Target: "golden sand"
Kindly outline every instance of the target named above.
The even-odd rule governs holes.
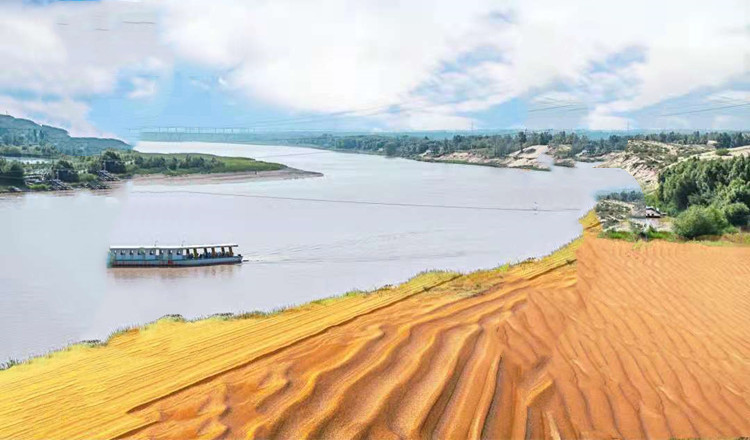
[[[638,245],[596,238],[594,220],[588,216],[585,225],[595,231],[539,262],[461,276],[447,273],[425,274],[399,287],[315,304],[263,318],[180,323],[165,321],[115,337],[105,347],[76,347],[0,373],[0,438],[136,438],[346,438],[367,436],[381,438],[559,438],[732,437],[750,434],[750,272],[750,247],[725,247],[659,242]]]

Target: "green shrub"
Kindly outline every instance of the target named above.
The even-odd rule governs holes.
[[[674,222],[674,230],[679,235],[690,239],[707,235],[721,235],[729,225],[724,213],[719,209],[715,207],[692,206],[677,216]]]
[[[23,165],[19,162],[14,161],[9,163],[6,162],[4,166],[0,167],[0,182],[10,185],[20,186],[24,186],[24,170]]]
[[[736,226],[742,227],[747,226],[750,219],[750,208],[743,203],[738,202],[727,205],[723,207],[723,212],[727,220],[731,225]]]
[[[725,156],[729,155],[729,150],[725,148],[719,148],[715,150],[715,154],[718,156]]]
[[[79,173],[79,178],[80,182],[91,182],[97,180],[97,176],[94,175],[89,173],[81,173],[80,175]]]

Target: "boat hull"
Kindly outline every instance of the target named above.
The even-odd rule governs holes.
[[[242,256],[232,256],[230,257],[221,257],[201,259],[160,260],[117,260],[109,262],[110,267],[194,267],[233,264],[237,264],[242,262]]]

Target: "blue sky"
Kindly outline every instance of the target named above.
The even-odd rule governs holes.
[[[526,128],[537,129],[747,129],[750,118],[750,4],[746,1],[599,2],[579,0],[569,2],[539,1],[373,1],[316,0],[301,3],[289,0],[247,2],[239,0],[45,1],[10,0],[0,3],[0,111],[68,128],[75,134],[110,135],[132,140],[138,128],[158,126],[252,127],[261,130],[343,130],[386,131]]]

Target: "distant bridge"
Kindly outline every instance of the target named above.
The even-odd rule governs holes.
[[[316,135],[321,133],[308,131],[276,133],[271,133],[267,131],[260,131],[254,128],[238,127],[194,127],[181,126],[177,127],[154,127],[134,129],[140,140],[145,141],[175,142],[188,141],[217,142],[241,142],[280,141],[295,139],[305,136]]]

